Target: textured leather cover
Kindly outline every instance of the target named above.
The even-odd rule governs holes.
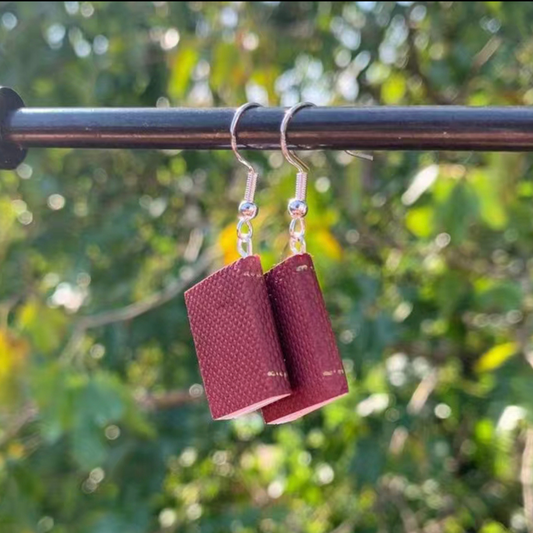
[[[348,385],[312,260],[310,255],[305,253],[292,256],[266,273],[265,277],[270,300],[282,346],[293,394],[262,409],[264,420],[270,424],[277,424],[294,420],[347,393]]]
[[[239,260],[214,273],[187,291],[185,297],[190,323],[209,406],[213,419],[229,419],[257,409],[290,394],[290,387],[269,301],[260,261],[256,255]]]

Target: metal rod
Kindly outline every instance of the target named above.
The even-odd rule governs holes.
[[[417,106],[413,107],[322,107],[302,109],[291,123],[288,138],[290,149],[422,150],[533,151],[533,107],[491,107]],[[3,128],[3,140],[23,147],[199,149],[230,149],[229,127],[235,110],[230,108],[206,109],[174,108],[21,108],[7,114]],[[281,108],[260,108],[249,110],[239,127],[240,148],[275,150],[280,148],[279,128],[285,110]]]

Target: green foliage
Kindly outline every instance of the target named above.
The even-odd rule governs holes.
[[[235,259],[235,218],[245,176],[230,152],[32,150],[16,172],[1,172],[0,192],[0,532],[9,533],[303,532],[526,532],[533,516],[529,484],[533,481],[533,460],[524,453],[526,435],[532,443],[533,181],[531,158],[526,154],[436,153],[381,153],[371,165],[341,153],[304,154],[312,168],[308,247],[315,259],[351,385],[349,396],[293,424],[266,428],[258,414],[230,422],[212,422],[203,397],[181,292],[204,274],[204,254],[217,249],[222,253],[209,269]],[[531,105],[532,5],[524,2],[13,2],[0,5],[1,82],[18,90],[29,106],[236,106],[249,99],[275,106],[310,99],[320,105],[413,105],[418,104]],[[256,246],[266,269],[287,253],[286,201],[295,187],[292,170],[278,153],[249,154],[261,172]]]

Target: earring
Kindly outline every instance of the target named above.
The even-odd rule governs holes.
[[[239,162],[247,167],[248,175],[244,197],[239,207],[239,220],[237,226],[237,245],[241,258],[204,279],[185,293],[185,300],[195,346],[208,402],[213,419],[230,419],[255,410],[290,394],[290,388],[259,257],[252,255],[252,219],[257,215],[257,207],[254,201],[257,173],[251,164],[240,155],[237,149],[236,129],[243,114],[249,109],[260,106],[254,103],[247,103],[239,108],[234,115],[230,129],[232,148]]]
[[[284,355],[292,391],[290,396],[267,406],[262,411],[265,421],[270,424],[278,424],[294,420],[348,393],[348,385],[311,256],[306,251],[304,218],[307,213],[306,192],[308,168],[287,146],[287,128],[294,114],[302,108],[314,105],[309,103],[299,103],[287,111],[281,124],[281,149],[287,161],[297,168],[296,189],[295,197],[289,201],[288,208],[291,217],[290,228],[290,248],[293,255],[265,274],[266,284]]]

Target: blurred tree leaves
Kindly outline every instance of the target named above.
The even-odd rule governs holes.
[[[61,311],[44,306],[42,302],[36,299],[32,300],[29,299],[21,306],[17,315],[17,327],[22,334],[26,334],[31,339],[34,349],[45,353],[53,353],[58,349],[65,334],[65,330],[67,319]]]
[[[2,405],[6,405],[12,410],[16,404],[16,401],[20,399],[20,383],[27,361],[29,349],[28,343],[22,338],[18,338],[10,331],[0,329],[0,400]]]
[[[16,172],[2,172],[0,184],[0,524],[1,533],[226,532],[403,532],[446,533],[532,530],[533,502],[523,498],[525,433],[533,422],[532,382],[533,282],[532,160],[528,154],[382,153],[371,164],[341,153],[302,153],[312,167],[309,196],[308,247],[315,259],[351,387],[350,395],[294,424],[266,428],[258,414],[231,422],[212,423],[205,402],[180,290],[203,275],[204,254],[215,252],[210,269],[235,259],[236,208],[242,195],[244,175],[230,152],[32,150]],[[0,4],[0,53],[2,84],[16,88],[29,106],[237,106],[247,99],[274,106],[310,100],[319,105],[531,105],[532,7],[526,2],[12,2]],[[277,152],[248,154],[261,173],[254,245],[267,270],[288,252],[286,201],[294,191],[293,170]]]

